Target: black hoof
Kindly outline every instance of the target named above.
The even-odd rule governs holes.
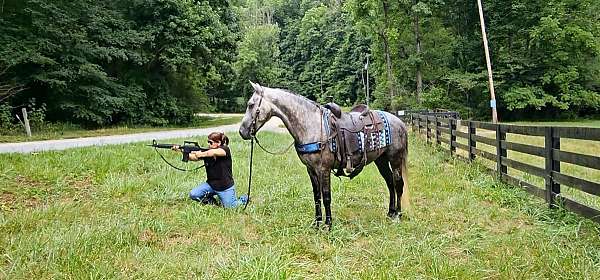
[[[313,221],[311,226],[316,229],[320,228],[322,223],[322,220],[318,219],[316,219]]]
[[[331,231],[332,227],[332,221],[331,217],[327,218],[326,217],[324,228],[324,230]]]
[[[388,217],[392,219],[394,219],[398,217],[399,217],[400,214],[398,212],[394,211],[389,211],[387,214]]]

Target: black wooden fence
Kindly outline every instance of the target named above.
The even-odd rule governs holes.
[[[532,194],[546,200],[551,207],[559,205],[594,221],[600,224],[600,211],[596,209],[561,195],[561,185],[573,188],[595,196],[600,196],[600,184],[595,182],[561,173],[561,162],[568,163],[593,169],[600,170],[600,155],[589,155],[560,150],[561,138],[600,141],[600,128],[537,126],[524,126],[460,120],[450,118],[418,114],[411,114],[405,119],[413,127],[412,131],[425,134],[428,142],[435,143],[449,149],[451,155],[460,156],[470,161],[474,160],[478,156],[495,162],[495,170],[501,180],[510,184],[522,187]],[[507,150],[514,151],[545,158],[545,169],[507,157]],[[507,133],[523,135],[544,137],[545,141],[544,147],[506,141]],[[508,167],[536,176],[543,178],[546,186],[542,188],[508,174]],[[476,147],[478,142],[495,147],[496,152],[492,153]],[[477,135],[478,128],[495,134],[494,138]],[[456,148],[466,151],[466,158],[456,153]],[[457,129],[457,125],[459,123],[467,128],[466,133]],[[465,139],[467,144],[457,142],[457,137]]]

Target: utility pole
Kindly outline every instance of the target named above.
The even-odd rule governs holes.
[[[483,13],[481,0],[477,0],[481,27],[483,41],[487,68],[489,84],[489,88],[491,97],[490,102],[490,106],[492,109],[492,117],[493,123],[497,123],[498,120],[496,106],[496,100],[494,91],[494,87],[492,75],[492,71],[487,39],[485,28],[484,18]]]
[[[367,54],[366,58],[367,60],[365,65],[364,68],[366,71],[366,102],[367,108],[369,105],[369,76],[368,72],[369,60],[369,55]]]

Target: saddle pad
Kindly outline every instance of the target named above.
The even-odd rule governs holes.
[[[383,128],[371,132],[366,135],[364,131],[353,133],[345,131],[345,132],[338,131],[338,133],[344,133],[345,143],[341,143],[346,146],[346,150],[353,153],[358,152],[371,151],[383,148],[391,144],[391,129],[389,121],[386,115],[381,111],[373,110],[373,112],[377,114],[383,122]],[[329,110],[325,110],[323,114],[323,119],[328,137],[332,134],[330,123],[331,112]],[[331,152],[336,152],[338,148],[338,145],[336,137],[330,139],[330,143],[329,147]]]

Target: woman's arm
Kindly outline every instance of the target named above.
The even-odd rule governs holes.
[[[199,160],[200,158],[211,157],[219,157],[226,156],[226,153],[224,149],[220,148],[215,148],[217,149],[212,149],[202,152],[204,151],[195,151],[190,153],[190,160],[195,161]]]

